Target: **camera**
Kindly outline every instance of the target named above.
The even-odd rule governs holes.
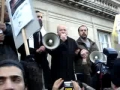
[[[93,85],[91,86],[97,90],[99,90],[99,88],[103,88],[101,89],[105,88],[109,88],[111,85],[111,69],[112,71],[114,61],[117,59],[118,54],[116,50],[112,48],[104,48],[103,51],[103,55],[100,55],[98,52],[97,56],[100,57],[96,60],[93,58],[91,61],[93,60],[95,62],[93,62],[95,66],[96,72],[98,73],[95,73],[95,74],[92,78]],[[104,58],[102,58],[104,54],[105,56],[106,54],[106,60],[105,61],[107,62],[104,62]],[[93,57],[97,54],[94,53],[90,55],[92,56],[90,57]]]
[[[70,81],[65,81],[64,84],[64,90],[73,90],[73,83]]]
[[[115,49],[111,48],[105,48],[104,47],[103,52],[107,57],[107,65],[111,71],[114,61],[117,59],[118,53]]]

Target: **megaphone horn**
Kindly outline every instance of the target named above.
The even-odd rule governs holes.
[[[91,62],[95,63],[96,60],[98,60],[102,62],[106,63],[106,59],[104,54],[101,52],[97,51],[94,51],[90,54],[90,58]]]
[[[58,47],[60,43],[60,39],[59,36],[54,33],[50,32],[51,33],[48,33],[43,36],[43,41],[42,39],[43,45],[48,49],[52,49],[50,50],[57,48]]]

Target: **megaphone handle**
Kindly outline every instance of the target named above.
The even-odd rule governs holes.
[[[77,81],[78,80],[77,77],[76,72],[75,74],[75,80]]]

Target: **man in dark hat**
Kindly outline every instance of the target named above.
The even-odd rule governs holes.
[[[21,64],[17,61],[13,60],[2,60],[4,61],[0,61],[0,90],[27,90],[26,82],[25,78],[25,74],[24,69]]]

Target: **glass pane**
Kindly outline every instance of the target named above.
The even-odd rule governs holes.
[[[101,47],[106,48],[108,47],[108,44],[105,43],[101,44],[104,46]]]
[[[102,32],[104,33],[100,32],[98,33],[99,37],[99,42],[100,50],[103,50],[103,48],[107,48],[111,46],[110,43],[111,45],[109,38],[110,38],[108,33],[106,33]]]
[[[101,42],[101,51],[103,48],[103,44]]]
[[[102,50],[102,45],[100,41],[99,44],[100,50]]]
[[[105,35],[105,42],[109,43],[108,42],[108,35]]]
[[[107,47],[110,48],[110,46],[111,45],[107,44]]]
[[[100,32],[99,35],[99,41],[102,42],[103,42],[104,38],[102,34]]]
[[[99,32],[99,40],[101,43],[101,36]]]

